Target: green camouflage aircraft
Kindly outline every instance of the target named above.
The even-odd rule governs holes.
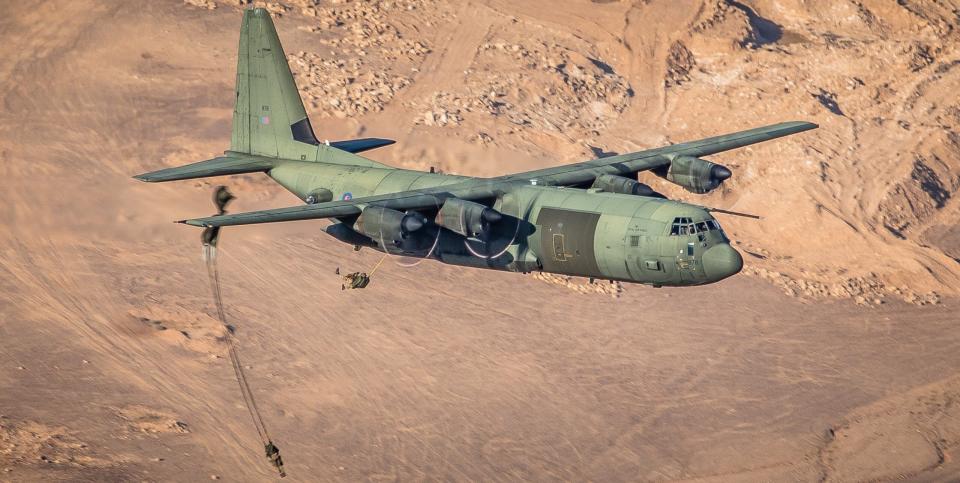
[[[730,170],[701,157],[817,128],[809,122],[787,122],[725,135],[648,150],[492,178],[478,178],[392,168],[356,154],[395,142],[387,139],[370,138],[320,143],[313,132],[269,13],[260,8],[245,10],[241,26],[231,147],[223,156],[183,166],[137,175],[141,181],[159,182],[258,172],[265,173],[306,203],[299,206],[179,221],[204,228],[326,218],[333,222],[325,231],[341,242],[404,256],[434,259],[448,264],[526,273],[537,271],[663,286],[689,286],[716,282],[740,272],[743,260],[711,213],[725,211],[669,200],[635,179],[638,172],[647,170],[694,193],[708,193],[732,175]]]

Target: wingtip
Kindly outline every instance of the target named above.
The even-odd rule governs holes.
[[[177,224],[182,224],[199,227],[209,227],[213,225],[203,223],[199,220],[193,219],[185,219],[183,220],[175,220],[174,223]]]
[[[812,122],[806,121],[792,121],[791,124],[806,129],[816,129],[820,127],[818,124]]]

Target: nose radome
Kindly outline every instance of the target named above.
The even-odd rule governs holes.
[[[722,243],[711,247],[703,254],[702,261],[705,275],[712,281],[718,281],[738,273],[742,268],[743,264],[743,260],[740,254],[727,243]]]

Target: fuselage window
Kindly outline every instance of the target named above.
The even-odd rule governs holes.
[[[670,233],[671,236],[682,235],[686,235],[703,234],[709,231],[722,231],[719,223],[715,220],[709,220],[693,222],[691,218],[685,217],[678,217],[673,220]]]

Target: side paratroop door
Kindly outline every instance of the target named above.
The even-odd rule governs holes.
[[[567,274],[587,276],[600,276],[595,254],[594,243],[596,230],[600,215],[595,213],[553,208],[542,208],[537,219],[542,254],[542,266],[545,271]]]

